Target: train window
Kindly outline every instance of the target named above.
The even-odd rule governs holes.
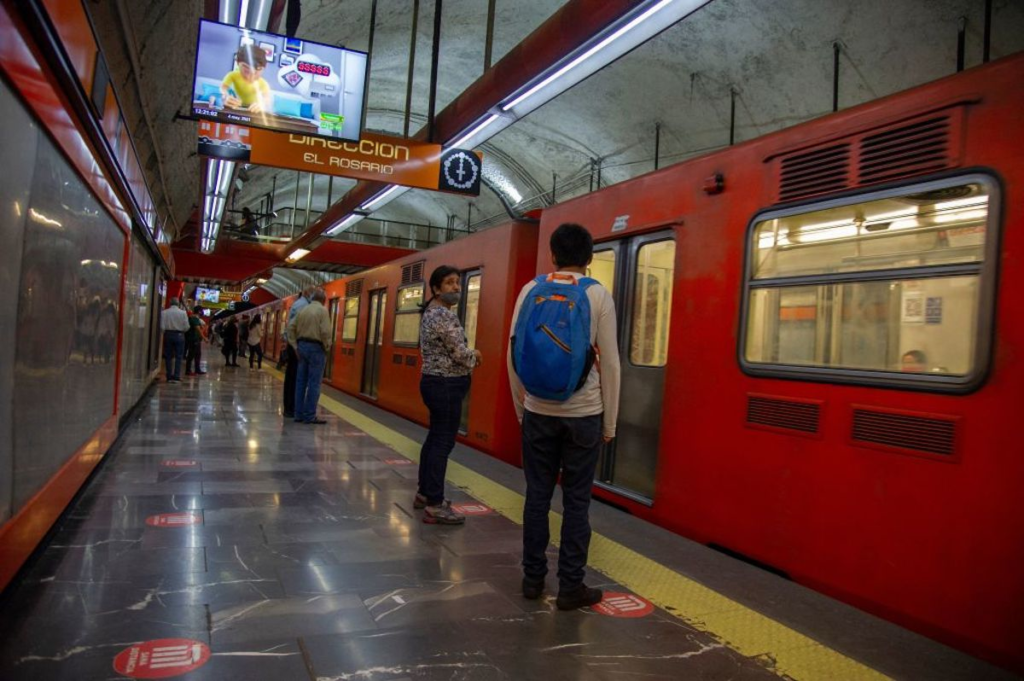
[[[355,341],[357,337],[358,320],[359,312],[359,297],[347,297],[344,302],[344,312],[342,326],[342,341]]]
[[[473,274],[467,278],[466,282],[464,327],[467,339],[468,345],[471,349],[476,349],[476,344],[477,324],[479,312],[481,278],[481,274]]]
[[[986,300],[991,300],[992,276],[985,266],[991,259],[994,183],[982,176],[970,180],[948,181],[890,191],[870,199],[803,212],[767,216],[754,224],[750,246],[750,272],[742,353],[745,368],[755,373],[766,367],[770,373],[808,373],[860,382],[962,386],[979,373],[986,347]]]
[[[669,327],[675,257],[675,242],[670,240],[647,243],[641,246],[637,252],[630,340],[630,361],[637,366],[665,366],[667,358]]]
[[[615,263],[616,255],[614,250],[596,250],[593,255],[593,259],[588,269],[587,276],[595,279],[611,293],[614,295]]]
[[[419,334],[421,317],[419,313],[424,295],[424,284],[420,283],[400,288],[398,290],[396,315],[393,341],[397,345],[417,346],[419,340]]]

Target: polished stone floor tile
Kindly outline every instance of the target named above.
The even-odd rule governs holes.
[[[256,545],[211,547],[206,549],[206,560],[210,571],[228,570],[239,571],[263,577],[274,577],[277,569],[307,566],[321,566],[338,565],[339,561],[324,544],[312,543],[299,544]]]
[[[224,606],[210,605],[211,637],[214,646],[279,637],[336,634],[375,629],[374,621],[358,596],[350,594],[335,594],[300,598],[270,599]]]
[[[389,630],[377,633],[366,632],[345,636],[317,636],[304,638],[304,643],[317,678],[375,681],[414,679],[418,681],[510,681],[520,678],[506,674],[480,647],[468,628],[457,625],[443,625]]]
[[[414,588],[443,583],[448,584],[452,582],[450,572],[436,557],[422,559],[379,562],[373,564],[372,569],[367,569],[366,563],[350,563],[334,566],[283,568],[276,570],[279,579],[287,595],[298,597],[337,593],[358,593],[362,594],[385,593],[396,590]]]
[[[139,641],[173,638],[192,639],[211,646],[207,664],[180,678],[209,680],[322,679],[362,681],[463,680],[619,681],[633,679],[755,679],[768,676],[765,669],[661,611],[641,620],[615,619],[588,610],[561,614],[555,607],[557,555],[550,547],[547,593],[536,601],[521,595],[521,527],[497,514],[471,516],[462,527],[427,526],[412,505],[418,467],[344,420],[329,415],[326,427],[301,426],[280,418],[280,384],[262,372],[213,370],[210,376],[175,386],[159,385],[14,591],[0,605],[0,679],[114,679],[113,656]],[[445,491],[454,502],[476,501],[450,484]],[[625,590],[591,571],[589,584]]]
[[[206,664],[182,677],[185,681],[305,681],[309,678],[307,665],[297,637],[287,636],[279,639],[249,640],[235,643],[219,642],[213,646],[210,658]]]

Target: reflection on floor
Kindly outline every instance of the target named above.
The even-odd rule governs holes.
[[[426,526],[412,507],[416,465],[334,416],[323,426],[296,424],[279,416],[279,383],[265,373],[237,369],[157,387],[49,546],[0,612],[0,679],[97,679],[168,674],[191,679],[474,679],[773,678],[763,663],[745,658],[661,611],[642,618],[617,618],[590,611],[559,613],[550,598],[530,602],[520,597],[519,526],[497,514],[471,515],[465,527]],[[475,501],[457,489],[449,490],[455,504]]]

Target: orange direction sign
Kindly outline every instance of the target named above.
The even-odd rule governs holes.
[[[479,195],[483,156],[476,152],[458,149],[442,150],[440,145],[372,133],[363,133],[359,142],[346,142],[317,137],[271,131],[252,128],[249,137],[251,145],[250,162],[256,164],[448,192]]]

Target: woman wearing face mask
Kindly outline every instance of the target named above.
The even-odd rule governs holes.
[[[429,281],[431,297],[423,307],[420,331],[420,346],[422,357],[421,395],[429,411],[429,431],[421,450],[418,487],[413,507],[424,510],[424,522],[434,524],[461,524],[466,519],[452,510],[449,502],[444,497],[444,483],[448,458],[454,446],[461,419],[463,401],[470,388],[470,375],[473,368],[481,364],[481,352],[468,347],[464,330],[454,310],[461,300],[460,273],[455,267],[441,266],[433,271]]]

